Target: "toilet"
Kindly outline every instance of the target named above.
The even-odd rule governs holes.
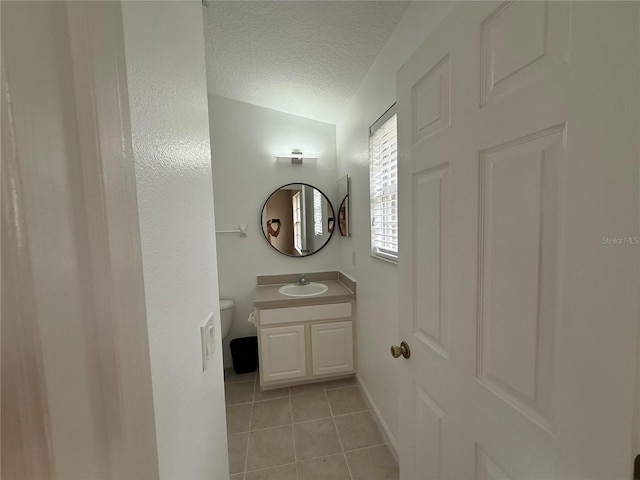
[[[226,299],[220,299],[220,306],[221,328],[221,333],[223,341],[229,334],[233,318],[233,308],[234,304],[232,300]]]

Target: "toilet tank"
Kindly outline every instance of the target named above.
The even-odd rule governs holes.
[[[233,308],[234,304],[232,300],[226,299],[220,299],[220,307],[221,329],[221,334],[223,339],[227,337],[229,334],[233,318]]]

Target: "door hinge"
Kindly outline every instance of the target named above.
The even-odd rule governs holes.
[[[633,478],[633,480],[640,480],[640,454],[638,455],[637,455],[634,461]]]

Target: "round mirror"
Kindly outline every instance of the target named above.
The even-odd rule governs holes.
[[[333,208],[326,195],[316,188],[310,185],[302,183],[295,183],[282,186],[270,195],[262,208],[261,219],[262,230],[265,238],[272,247],[282,253],[289,256],[300,257],[311,255],[319,251],[327,244],[333,233],[335,220]]]

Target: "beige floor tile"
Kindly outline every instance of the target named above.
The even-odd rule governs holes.
[[[253,405],[253,413],[251,421],[251,430],[254,430],[291,424],[292,420],[290,403],[289,398],[278,399],[256,402]]]
[[[231,383],[225,385],[225,399],[226,405],[230,405],[251,402],[253,401],[253,397],[254,383]]]
[[[250,402],[245,404],[231,405],[226,408],[227,432],[230,434],[248,432],[250,426],[252,405]]]
[[[303,395],[307,395],[307,394],[324,392],[324,386],[322,382],[314,383],[295,386],[290,387],[290,392],[291,396]]]
[[[228,450],[230,474],[236,474],[234,473],[244,472],[247,449],[247,444],[249,437],[249,433],[247,433],[228,435]]]
[[[335,421],[344,451],[348,451],[382,444],[384,441],[369,411],[362,412],[335,417]]]
[[[349,377],[341,379],[328,381],[324,382],[324,386],[325,390],[347,387],[356,385],[356,381],[355,376],[351,376],[353,377]]]
[[[393,457],[389,451],[386,445],[376,447],[363,449],[346,453],[347,460],[353,479],[354,480],[397,480],[399,477],[398,467]]]
[[[331,416],[328,402],[324,391],[308,395],[294,396],[291,397],[291,403],[293,418],[293,422],[299,422],[329,417]]]
[[[288,397],[290,395],[288,387],[270,390],[260,391],[259,381],[257,382],[255,388],[255,401],[260,401]]]
[[[259,374],[253,373],[238,375],[232,370],[225,371],[225,388],[229,453],[230,480],[321,480],[398,479],[398,467],[383,441],[367,405],[353,377],[332,381],[283,388],[261,392],[259,388]]]
[[[329,390],[326,392],[331,407],[332,415],[338,415],[356,412],[366,410],[368,408],[359,390],[359,388],[354,386],[355,387],[342,388],[333,390]]]
[[[247,471],[262,469],[295,462],[292,430],[291,426],[284,426],[250,433],[248,452]]]
[[[304,460],[327,456],[341,452],[340,442],[335,427],[332,417],[320,420],[296,424],[293,425],[294,431],[296,455],[298,460]]]
[[[311,460],[298,462],[298,480],[351,480],[350,474],[343,454],[340,454]]]
[[[224,372],[224,383],[235,383],[254,382],[256,377],[256,371],[252,372],[243,374],[237,374],[233,368],[227,368]]]
[[[246,480],[297,480],[296,464],[293,464],[280,466],[246,473]]]

